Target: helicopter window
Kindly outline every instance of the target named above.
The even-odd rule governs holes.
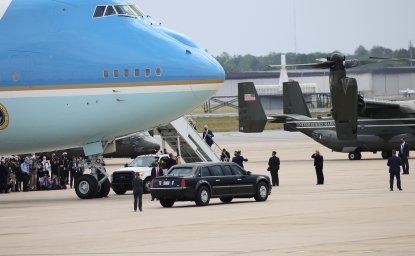
[[[145,77],[150,77],[151,73],[151,70],[148,68],[146,68],[145,71]]]
[[[139,77],[139,72],[140,74],[139,69],[136,68],[134,71],[134,77]]]
[[[105,13],[105,17],[106,16],[116,15],[116,12],[112,6],[107,6]]]
[[[109,77],[109,73],[108,70],[104,70],[103,72],[103,76],[104,78],[108,78]]]
[[[93,16],[94,18],[101,17],[104,15],[105,10],[106,6],[97,6],[96,8]]]

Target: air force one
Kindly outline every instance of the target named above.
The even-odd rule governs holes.
[[[409,144],[415,144],[415,101],[403,101],[397,102],[358,99],[360,100],[357,123],[357,140],[342,140],[338,138],[334,119],[330,117],[311,118],[310,112],[304,99],[298,82],[292,81],[283,83],[283,114],[274,114],[266,115],[257,94],[254,84],[250,82],[238,84],[239,120],[239,130],[242,132],[262,132],[267,121],[275,123],[283,123],[285,131],[298,131],[312,138],[317,142],[337,152],[341,152],[348,153],[349,160],[357,160],[361,159],[361,152],[371,152],[375,153],[381,150],[383,158],[388,158],[391,154],[392,149],[397,149],[400,143],[400,139],[404,136]]]
[[[115,150],[115,139],[137,132],[148,130],[171,121],[188,112],[213,95],[224,82],[224,70],[216,60],[187,36],[164,27],[142,12],[131,0],[76,0],[66,1],[44,0],[0,0],[0,155],[48,151],[82,146],[86,156],[98,156]],[[109,184],[105,170],[95,165],[96,175],[85,175],[78,180],[76,191],[80,199],[106,196],[109,191]]]

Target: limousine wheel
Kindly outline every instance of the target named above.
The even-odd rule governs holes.
[[[256,201],[266,201],[268,196],[268,185],[266,183],[262,181],[263,182],[259,182],[257,186],[255,195],[254,197]]]
[[[175,201],[174,199],[166,199],[160,198],[159,200],[161,205],[164,207],[172,207],[174,205]]]
[[[233,199],[233,197],[220,197],[220,200],[224,203],[230,203]]]
[[[126,193],[126,190],[121,190],[123,189],[118,190],[120,189],[115,189],[113,188],[114,193],[116,193],[118,195],[122,195]]]
[[[195,202],[197,206],[204,206],[208,204],[209,204],[210,198],[210,193],[209,189],[205,186],[201,186],[203,187],[200,187],[196,196],[196,198]]]

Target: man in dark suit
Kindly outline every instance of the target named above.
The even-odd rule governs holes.
[[[152,168],[151,173],[150,180],[152,181],[155,177],[162,176],[163,176],[163,169],[159,166],[159,162],[155,162],[155,166]],[[151,201],[154,201],[154,197],[152,195]]]
[[[401,141],[399,153],[399,157],[401,158],[403,173],[404,174],[409,174],[409,160],[408,162],[409,154],[409,146],[407,142],[406,144],[405,138],[402,138]]]
[[[139,211],[142,211],[142,204],[143,186],[143,182],[142,177],[141,179],[142,174],[141,172],[137,172],[136,174],[135,172],[135,176],[132,181],[133,192],[134,200],[134,211],[137,211],[137,207],[138,205]]]
[[[275,186],[279,186],[279,180],[278,173],[280,166],[280,161],[278,157],[276,157],[276,151],[272,151],[272,157],[269,158],[268,165],[268,171],[270,171],[272,179],[272,185]]]
[[[209,130],[207,125],[204,126],[203,136],[202,138],[204,139],[209,146],[210,148],[213,143],[214,143],[212,138],[214,137],[213,132],[210,130]]]
[[[314,164],[317,178],[317,184],[315,185],[323,185],[324,183],[323,166],[323,157],[320,153],[319,150],[316,150],[314,154],[311,156],[314,160]]]
[[[397,183],[397,188],[400,190],[402,190],[401,186],[400,173],[401,160],[400,158],[396,156],[396,151],[394,148],[392,151],[392,156],[388,159],[387,166],[389,166],[390,180],[390,191],[394,191],[393,190],[394,177],[396,177]]]
[[[248,159],[243,157],[241,154],[241,150],[237,151],[235,151],[234,156],[232,159],[232,163],[233,162],[237,164],[243,168],[244,168],[244,166],[243,162],[249,161],[248,160]]]

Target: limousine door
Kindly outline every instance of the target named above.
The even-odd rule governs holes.
[[[225,176],[220,166],[219,165],[215,165],[213,166],[209,166],[210,176],[205,175],[204,179],[205,179],[210,183],[212,191],[211,190],[211,195],[215,197],[217,197],[231,194],[231,188],[233,181],[232,177],[230,176]],[[202,174],[206,172],[203,172],[203,168],[207,168],[208,167],[203,167],[202,170]]]
[[[234,179],[234,183],[232,187],[232,193],[236,195],[251,195],[255,193],[255,181],[252,176],[247,175],[245,171],[243,169],[236,165],[231,165],[229,166],[227,165],[222,167],[231,169]]]

